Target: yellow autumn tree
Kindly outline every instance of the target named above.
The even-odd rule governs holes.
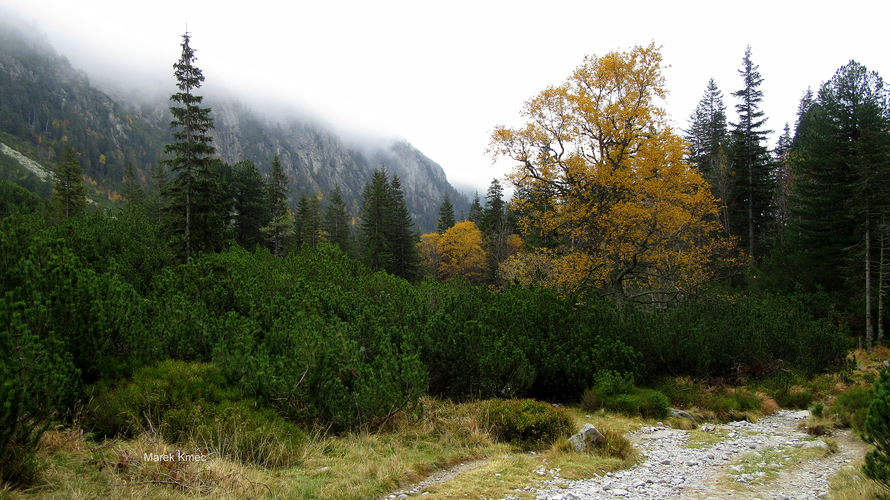
[[[442,257],[439,245],[440,234],[436,233],[429,233],[421,236],[420,241],[417,245],[418,247],[418,254],[424,274],[441,278],[439,270],[442,261]]]
[[[447,280],[452,279],[456,276],[461,276],[473,282],[479,282],[485,279],[487,272],[487,254],[483,247],[483,234],[471,220],[457,223],[442,234],[432,233],[423,235],[418,245],[418,250],[423,266],[428,270],[435,270],[437,277]]]
[[[457,223],[443,233],[439,239],[439,243],[442,259],[439,269],[441,274],[446,280],[458,275],[462,276],[471,281],[477,282],[485,279],[487,271],[487,254],[483,247],[483,235],[474,222],[470,221],[464,221]]]
[[[509,177],[516,188],[520,230],[525,234],[548,234],[554,242],[550,250],[514,256],[507,266],[513,281],[536,282],[570,292],[594,286],[622,301],[657,302],[676,300],[737,264],[730,252],[732,247],[717,222],[718,206],[703,178],[683,160],[686,144],[669,125],[660,104],[666,96],[660,49],[652,44],[622,52],[612,52],[602,57],[588,56],[563,85],[547,88],[526,102],[522,112],[527,124],[520,128],[495,127],[489,150],[495,158],[508,157],[517,163]]]

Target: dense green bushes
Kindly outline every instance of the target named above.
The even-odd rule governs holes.
[[[114,436],[133,437],[143,432],[157,433],[169,442],[203,447],[234,459],[267,467],[290,467],[298,461],[305,438],[304,432],[272,411],[258,408],[253,401],[243,398],[240,390],[230,387],[218,368],[212,365],[167,361],[138,369],[131,380],[111,384],[101,383],[91,389],[94,394],[88,409],[88,424],[98,436]]]
[[[511,400],[494,399],[480,403],[480,408],[489,427],[498,440],[511,443],[518,446],[534,448],[545,446],[552,443],[559,438],[566,438],[575,432],[572,419],[564,409],[556,408],[547,403],[529,399]]]
[[[662,392],[652,389],[635,387],[632,376],[627,376],[608,371],[598,373],[596,384],[584,392],[581,399],[581,407],[588,411],[595,411],[601,409],[605,409],[630,415],[641,415],[646,418],[663,419],[667,417],[669,412],[669,400]]]
[[[866,455],[863,470],[866,476],[882,483],[886,486],[890,486],[890,371],[884,369],[874,388],[874,396],[870,403],[866,419],[864,423],[864,439],[876,447]]]
[[[217,386],[233,387],[262,407],[295,421],[324,423],[338,429],[379,426],[401,409],[411,408],[424,393],[456,398],[531,397],[547,400],[575,400],[597,383],[598,373],[622,373],[640,382],[658,374],[729,375],[743,368],[774,367],[818,371],[842,355],[847,347],[844,332],[829,323],[812,319],[795,303],[777,297],[694,300],[661,310],[617,309],[611,301],[590,294],[583,300],[560,297],[547,290],[515,287],[500,291],[459,282],[441,283],[430,280],[417,285],[367,268],[327,244],[279,258],[262,249],[251,252],[238,248],[195,256],[186,264],[173,263],[154,222],[140,210],[124,211],[114,217],[99,215],[73,219],[52,227],[37,214],[16,213],[0,220],[0,312],[3,383],[0,392],[4,462],[9,464],[7,449],[33,449],[43,424],[62,414],[81,393],[80,384],[125,379],[146,364],[168,359],[214,364],[225,381]],[[658,416],[665,402],[656,394],[638,394],[613,403],[624,410]],[[232,417],[224,426],[250,420]],[[122,427],[101,432],[134,432]]]

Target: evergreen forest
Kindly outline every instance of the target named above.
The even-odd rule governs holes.
[[[671,129],[659,102],[665,88],[660,50],[654,44],[587,58],[564,82],[528,99],[523,108],[524,127],[495,127],[489,153],[512,161],[516,168],[474,198],[466,213],[457,213],[447,192],[441,200],[435,232],[420,234],[400,177],[381,164],[365,184],[358,207],[348,206],[338,187],[323,196],[308,196],[283,170],[278,157],[261,167],[246,159],[230,164],[216,156],[213,110],[202,101],[203,78],[187,33],[175,69],[176,88],[170,99],[170,133],[159,161],[143,158],[130,162],[114,203],[96,203],[83,169],[94,149],[88,132],[72,134],[59,151],[36,148],[53,164],[50,189],[4,149],[0,157],[0,471],[10,485],[33,485],[43,435],[54,426],[80,426],[95,440],[133,437],[155,428],[170,442],[181,443],[237,419],[262,422],[256,431],[301,439],[315,428],[327,433],[376,432],[420,409],[427,397],[455,402],[527,399],[575,405],[589,389],[618,381],[647,388],[673,376],[737,385],[748,381],[814,376],[843,369],[850,349],[884,346],[890,264],[890,106],[881,77],[853,60],[803,93],[797,118],[772,145],[762,103],[761,76],[750,46],[741,59],[738,83],[727,98],[711,79],[683,131]],[[0,139],[11,145],[32,143],[46,124],[0,115]],[[264,455],[269,468],[294,466],[295,461]],[[252,451],[236,447],[230,456],[250,463]],[[133,152],[152,139],[136,134]],[[28,99],[3,89],[2,99]]]

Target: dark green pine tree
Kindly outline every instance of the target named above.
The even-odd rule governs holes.
[[[65,218],[82,215],[87,207],[87,193],[83,178],[83,171],[76,154],[72,146],[67,146],[64,151],[62,161],[58,163],[53,174],[53,196],[60,216]]]
[[[865,424],[864,440],[868,443],[874,445],[874,449],[868,452],[866,456],[863,471],[866,476],[881,483],[886,487],[890,487],[890,371],[884,369],[875,384],[874,395],[870,404]]]
[[[164,161],[174,176],[167,192],[170,198],[170,207],[174,214],[173,233],[181,236],[185,260],[189,259],[194,252],[206,249],[212,245],[204,239],[209,235],[219,234],[221,228],[209,226],[219,217],[212,213],[220,208],[213,203],[218,202],[217,181],[211,172],[210,157],[215,151],[209,131],[213,128],[213,121],[210,115],[210,108],[201,107],[203,97],[193,93],[202,85],[204,78],[201,70],[194,64],[196,59],[194,50],[189,46],[190,34],[183,34],[181,59],[174,65],[178,91],[169,99],[177,104],[170,108],[173,118],[170,124],[174,142],[165,146],[164,151],[170,157]]]
[[[841,292],[847,296],[860,297],[865,311],[864,332],[867,347],[871,347],[874,316],[873,302],[875,294],[875,281],[881,289],[884,281],[883,262],[884,238],[890,207],[890,109],[882,79],[854,61],[837,70],[833,78],[822,86],[815,101],[802,107],[804,111],[794,142],[793,165],[796,182],[793,190],[792,225],[799,261],[807,263],[807,269],[800,272],[814,285]]]
[[[793,139],[790,131],[790,127],[787,122],[773,152],[774,156],[774,175],[776,184],[772,212],[774,213],[775,231],[778,243],[784,244],[787,226],[790,220],[790,211],[789,198],[793,182],[790,163]]]
[[[147,195],[148,213],[150,219],[161,227],[170,225],[164,223],[169,212],[167,204],[169,200],[168,192],[169,186],[169,174],[163,161],[159,161],[153,170],[151,176],[152,180],[150,188]]]
[[[234,164],[232,175],[232,215],[234,238],[236,242],[244,248],[251,250],[256,246],[265,243],[265,235],[261,229],[271,222],[271,212],[267,196],[266,184],[259,170],[253,162],[246,160]]]
[[[718,88],[713,78],[710,78],[704,94],[689,119],[690,124],[684,135],[689,145],[689,154],[686,160],[696,167],[703,176],[707,179],[713,176],[713,172],[723,161],[724,149],[728,136],[727,130],[726,111],[722,93]]]
[[[312,250],[316,249],[321,238],[322,232],[320,200],[317,196],[310,197],[302,196],[298,204],[295,228],[299,245],[308,245]]]
[[[365,184],[362,195],[360,238],[361,255],[364,262],[373,269],[385,269],[390,260],[389,221],[393,210],[388,178],[385,167],[374,170],[371,180]]]
[[[409,210],[397,175],[394,175],[389,185],[389,194],[391,210],[388,223],[389,259],[386,269],[389,273],[400,277],[412,282],[418,275],[420,261],[417,249],[418,240],[413,229],[414,224]]]
[[[445,193],[444,198],[439,210],[439,216],[437,220],[437,233],[442,234],[455,225],[455,216],[453,206],[447,193]]]
[[[348,253],[349,248],[350,226],[350,217],[338,186],[336,184],[334,191],[326,207],[324,217],[323,228],[327,241],[339,246],[344,253]]]
[[[488,268],[490,272],[489,280],[494,282],[500,265],[509,255],[509,239],[514,229],[508,223],[508,214],[506,204],[503,198],[503,190],[498,180],[494,178],[487,191],[485,206],[483,210],[481,227],[485,240],[488,252]]]
[[[505,219],[505,202],[503,198],[503,190],[498,180],[493,179],[487,191],[485,205],[482,214],[480,228],[485,235],[490,235],[503,227]]]
[[[275,256],[284,256],[288,241],[295,232],[287,205],[289,191],[287,178],[277,155],[273,157],[268,186],[268,203],[271,218],[269,224],[262,229],[267,237],[270,249]]]
[[[696,167],[711,187],[713,195],[717,198],[721,208],[721,221],[728,235],[730,230],[727,202],[732,192],[732,178],[727,157],[728,131],[727,133],[726,107],[723,102],[723,96],[712,77],[709,82],[704,94],[689,120],[689,129],[685,131],[685,137],[690,146],[687,161]]]
[[[128,163],[126,173],[124,180],[124,187],[122,193],[126,206],[145,206],[147,201],[146,193],[144,188],[137,179],[134,167],[132,163]]]
[[[481,205],[479,196],[477,191],[475,194],[467,215],[467,220],[475,223],[477,227],[481,225],[483,209]]]
[[[772,163],[766,143],[767,137],[772,131],[763,128],[766,120],[760,106],[764,94],[759,88],[763,80],[759,72],[759,66],[753,64],[750,46],[747,46],[743,61],[743,68],[739,70],[744,82],[744,87],[732,94],[741,100],[735,107],[740,121],[732,124],[730,155],[734,181],[733,192],[730,204],[730,214],[732,234],[737,235],[751,258],[756,258],[762,254],[768,243],[768,232],[773,226],[773,215],[770,208],[776,186],[772,172]]]

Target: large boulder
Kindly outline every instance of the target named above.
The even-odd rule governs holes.
[[[586,423],[578,433],[570,437],[569,440],[573,445],[575,450],[579,452],[584,450],[592,446],[598,446],[606,443],[606,437],[601,433],[590,423]]]

